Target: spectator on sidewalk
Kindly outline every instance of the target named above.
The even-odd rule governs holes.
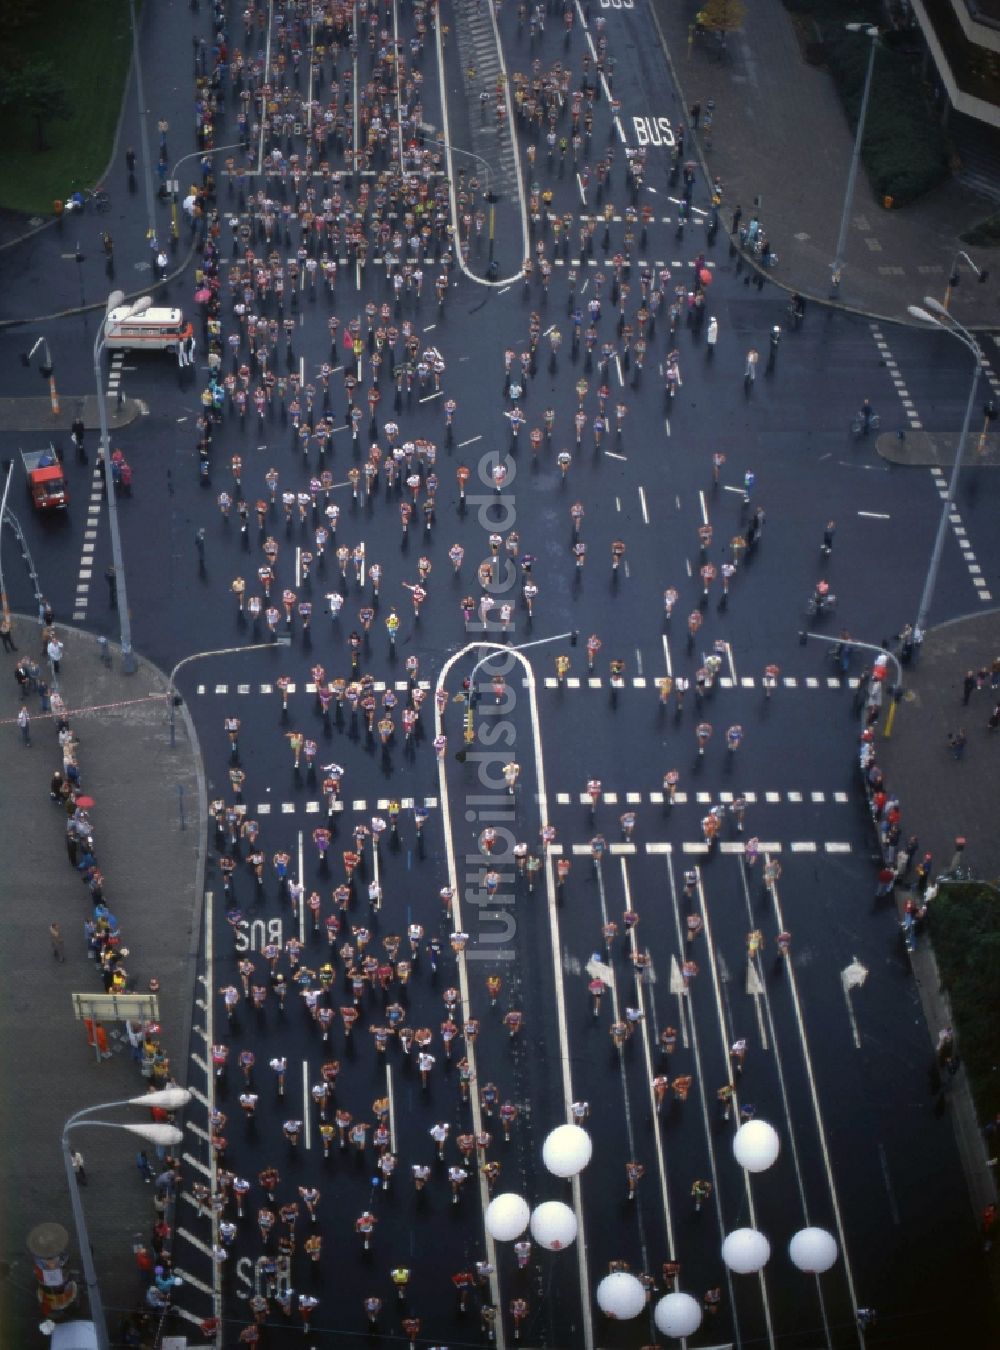
[[[21,731],[23,744],[27,747],[31,747],[30,724],[30,717],[27,711],[26,707],[22,706],[18,712],[17,723]]]
[[[84,1156],[77,1150],[71,1154],[71,1161],[77,1181],[81,1185],[87,1185]]]
[[[60,672],[60,664],[64,651],[64,646],[60,640],[54,636],[47,644],[47,652],[54,677],[58,679]]]
[[[0,641],[5,651],[17,651],[17,647],[13,640],[12,627],[9,617],[5,613],[0,619]]]

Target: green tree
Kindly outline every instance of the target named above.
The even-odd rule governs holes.
[[[72,110],[66,91],[65,81],[53,63],[43,59],[32,59],[5,73],[0,102],[7,110],[26,114],[35,124],[38,150],[46,150],[45,127],[50,121],[69,119]]]
[[[696,21],[703,29],[723,35],[740,30],[743,26],[746,8],[742,0],[707,0],[704,6],[696,15]]]
[[[38,16],[42,10],[42,6],[39,0],[0,0],[0,31],[7,34],[23,25]]]

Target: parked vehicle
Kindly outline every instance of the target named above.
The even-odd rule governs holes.
[[[164,350],[176,352],[180,343],[193,335],[193,326],[185,320],[181,310],[176,308],[147,308],[144,312],[134,313],[132,306],[121,306],[109,312],[105,327],[105,338],[108,349],[141,350]]]
[[[25,467],[27,483],[35,510],[65,509],[69,501],[69,491],[62,467],[54,447],[50,444],[48,448],[34,451],[21,450],[21,457]]]

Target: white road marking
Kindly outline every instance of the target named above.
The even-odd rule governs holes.
[[[302,1083],[303,1101],[302,1114],[304,1134],[304,1146],[306,1150],[311,1149],[311,1136],[312,1128],[311,1105],[308,1061],[304,1059],[302,1063]]]
[[[803,1221],[806,1227],[811,1224],[794,1124],[794,1119],[789,1100],[782,1056],[767,988],[761,972],[761,956],[750,957],[750,968],[755,972],[758,991],[755,1000],[759,1009],[762,1000],[770,1032],[784,1113],[785,1127],[787,1131],[799,1195]],[[741,859],[739,863],[742,882],[747,920],[751,928],[756,924],[745,862]],[[817,1278],[815,1284],[828,1350],[832,1350],[832,1339],[822,1284]],[[785,958],[786,964],[790,965],[790,956]]]
[[[727,1027],[722,998],[716,950],[712,937],[710,918],[705,897],[702,874],[699,866],[696,887],[700,912],[702,918],[718,1024],[722,1047],[723,1062],[729,1065],[730,1033],[736,1029]],[[773,1350],[775,1345],[774,1332],[768,1293],[763,1271],[759,1271],[758,1278],[769,1344]],[[750,1227],[757,1228],[756,1208],[749,1179],[750,1173],[741,1168]],[[733,1105],[733,1117],[739,1120],[738,1085],[734,1084]],[[704,1076],[700,1071],[697,1076],[700,1084]],[[710,1140],[712,1131],[706,1130],[706,1135]],[[718,1195],[718,1185],[712,1194]],[[730,1306],[736,1307],[733,1301]]]
[[[820,1106],[808,1040],[802,1015],[794,964],[789,961],[786,970],[796,1018],[817,1129],[834,1215],[844,1272],[847,1280],[851,1307],[859,1307],[859,1302],[853,1275],[827,1141],[825,1124]],[[787,931],[776,885],[768,887],[780,931]],[[865,1340],[863,1332],[858,1328],[858,1343],[864,1350]],[[762,849],[766,859],[768,852]]]
[[[675,1246],[673,1224],[668,1188],[661,1130],[655,1127],[656,1102],[652,1084],[654,1072],[649,1030],[644,1014],[639,1023],[646,1065],[649,1104],[654,1120],[653,1134],[660,1185],[661,1201],[664,1213],[669,1259],[675,1260]],[[632,911],[633,905],[629,881],[627,860],[623,857],[620,862],[626,909]],[[636,978],[636,997],[639,1011],[645,1014],[645,996],[642,979]],[[630,950],[633,957],[639,952],[635,925],[629,929]],[[624,1078],[624,1059],[621,1055],[622,1070]]]
[[[650,519],[644,487],[641,484],[638,489],[643,520],[646,525],[649,525]]]

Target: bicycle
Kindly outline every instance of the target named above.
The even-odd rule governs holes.
[[[101,188],[79,188],[72,191],[67,200],[65,207],[67,211],[84,211],[92,203],[99,214],[104,214],[111,210],[111,201],[109,193]]]
[[[867,419],[859,412],[853,418],[851,424],[851,430],[856,438],[867,434],[869,430],[877,431],[880,424],[880,419],[877,413],[870,413]]]
[[[967,882],[973,880],[972,868],[967,864],[962,863],[947,871],[940,873],[937,878],[937,883],[948,882]]]

